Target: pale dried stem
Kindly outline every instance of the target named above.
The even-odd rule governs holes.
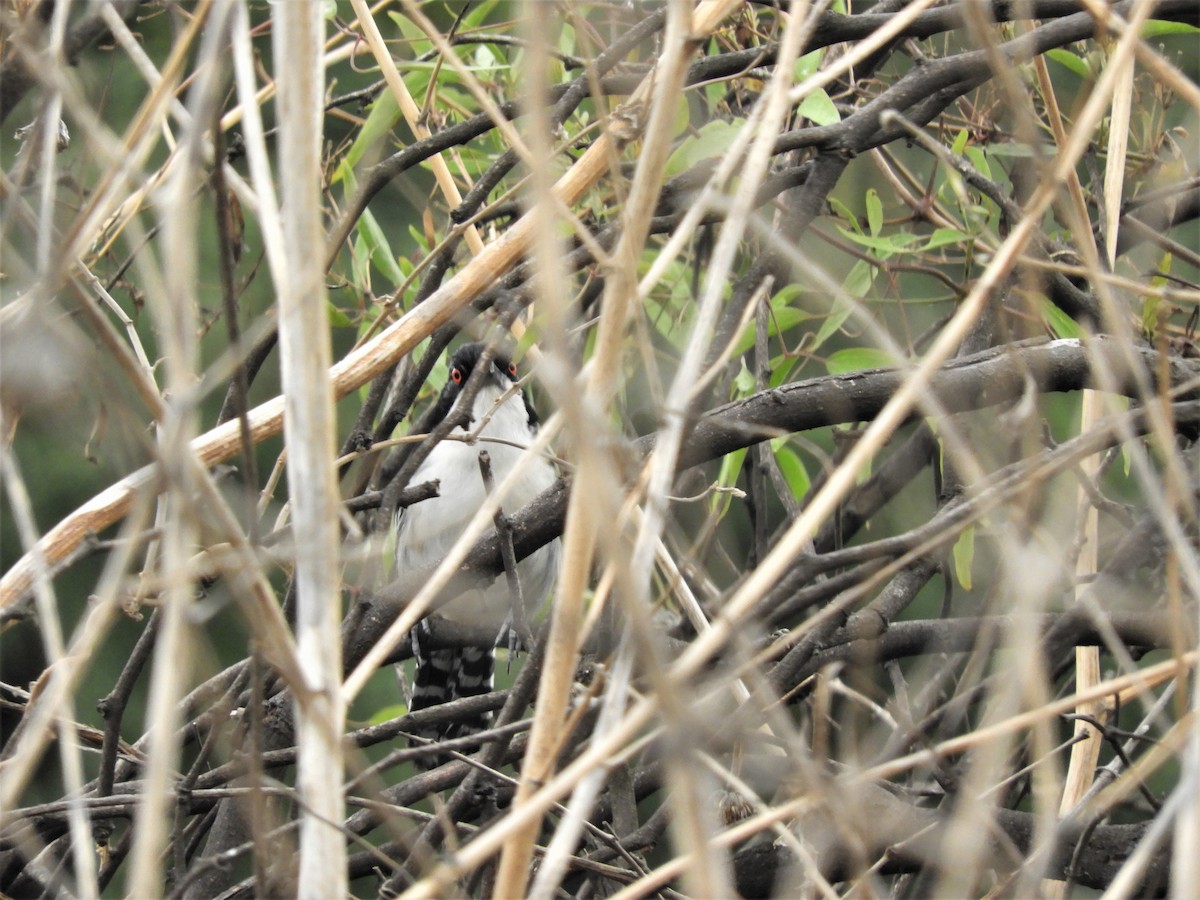
[[[81,802],[83,777],[80,751],[71,722],[75,719],[73,697],[60,689],[57,704],[43,704],[43,729],[28,730],[17,752],[28,751],[24,766],[7,761],[4,768],[10,770],[0,782],[15,781],[15,785],[4,787],[0,809],[13,809],[19,792],[32,774],[32,760],[39,758],[51,724],[58,726],[58,750],[69,801],[68,816],[77,891],[87,898],[98,896],[95,861],[88,851],[89,821]],[[39,278],[50,283],[57,269],[53,256],[55,247],[54,208],[58,178],[58,137],[63,107],[63,92],[50,88],[45,99],[38,134],[39,214],[37,218],[36,263]],[[35,577],[34,596],[41,626],[40,633],[49,672],[62,663],[64,651],[62,623],[48,565],[42,555],[34,550]],[[38,538],[32,503],[10,446],[6,441],[0,453],[3,480],[21,541],[27,549],[36,548]],[[61,61],[68,9],[61,5],[52,11],[47,54],[54,62]],[[0,433],[9,434],[8,423],[0,423]]]
[[[2,766],[0,809],[9,810],[16,808],[18,798],[32,772],[34,761],[40,758],[52,724],[57,728],[59,753],[68,799],[68,815],[78,892],[86,897],[97,897],[98,893],[94,860],[87,849],[90,842],[90,823],[82,801],[83,778],[79,744],[76,740],[74,698],[64,687],[69,680],[64,670],[65,654],[58,602],[46,567],[41,563],[35,585],[35,594],[48,673],[53,686],[44,678],[40,681],[41,699],[40,717],[45,724],[26,719],[24,737],[17,747],[15,757],[5,760]],[[27,547],[36,546],[37,533],[31,500],[11,449],[4,445],[0,450],[0,473],[22,542]]]
[[[352,6],[363,34],[405,119],[417,140],[427,139],[431,133],[423,121],[421,111],[409,92],[385,44],[373,17],[364,0],[352,0]],[[442,154],[435,154],[430,160],[437,184],[451,209],[461,206],[462,197]],[[468,225],[463,232],[466,243],[472,254],[478,255],[483,250],[483,242],[475,225]],[[473,74],[468,73],[474,82]]]
[[[74,691],[86,673],[117,613],[119,583],[137,548],[136,541],[121,544],[122,549],[113,555],[97,590],[97,601],[76,629],[68,650],[49,671],[49,678],[42,681],[38,692],[31,700],[25,712],[21,735],[16,747],[9,749],[0,780],[0,810],[16,810],[19,799],[40,761],[60,710],[70,708]],[[136,515],[130,518],[126,533],[132,535],[141,529],[144,517]]]
[[[653,84],[648,99],[632,98],[626,106],[636,118],[648,102],[649,115],[638,165],[623,213],[622,237],[612,255],[616,266],[609,272],[595,355],[592,360],[587,405],[595,408],[596,423],[602,422],[612,393],[631,302],[636,253],[644,241],[647,225],[661,185],[661,170],[666,161],[672,135],[671,123],[691,51],[691,9],[677,2],[669,8],[660,57],[652,77],[642,84]],[[583,583],[578,580],[589,568],[597,534],[603,526],[596,519],[595,510],[578,501],[570,504],[564,535],[564,556],[571,568],[564,576],[562,584],[571,586],[559,598],[551,625],[546,662],[539,688],[535,716],[514,808],[519,807],[550,774],[577,654],[582,619]],[[501,857],[496,889],[504,896],[523,893],[538,827],[535,821],[515,830]],[[582,483],[601,484],[609,480],[606,463],[597,451],[596,439],[580,431],[577,440],[581,457],[577,476]]]
[[[649,586],[656,552],[667,516],[668,500],[687,423],[687,411],[702,386],[701,367],[709,352],[727,282],[753,209],[754,197],[770,163],[774,143],[791,109],[788,96],[793,65],[811,29],[808,3],[794,5],[786,19],[775,74],[742,131],[749,141],[739,182],[707,270],[687,343],[659,417],[663,421],[650,466],[644,513],[640,522],[631,565],[635,594],[626,601],[649,609]],[[685,752],[669,752],[666,758],[667,779],[675,811],[670,824],[680,848],[691,848],[699,864],[685,871],[684,882],[687,892],[696,895],[708,890],[721,897],[733,893],[727,856],[702,851],[715,827],[715,810]],[[674,728],[680,736],[675,749],[682,751],[687,744],[688,706],[668,678],[656,677],[660,667],[650,665],[651,681],[668,729]],[[741,149],[734,149],[726,160],[742,160]]]
[[[305,898],[341,897],[347,894],[347,847],[339,825],[345,815],[342,792],[344,704],[341,692],[339,513],[340,505],[335,466],[337,421],[329,377],[332,356],[322,255],[322,127],[325,78],[321,42],[325,22],[320,5],[290,3],[278,7],[272,29],[274,58],[289,61],[277,80],[280,126],[277,173],[282,193],[282,272],[272,270],[278,295],[281,371],[286,407],[284,425],[295,551],[296,633],[302,689],[294,691],[298,758],[297,785],[301,802],[299,896]]]
[[[560,736],[576,662],[577,627],[590,575],[599,522],[605,504],[597,504],[590,509],[571,503],[564,526],[562,569],[554,595],[554,604],[528,748],[513,803],[520,804],[531,789],[529,780],[545,778],[546,758]],[[524,18],[529,39],[529,102],[531,123],[520,151],[530,166],[531,210],[535,228],[533,236],[534,284],[537,307],[544,310],[552,355],[551,366],[565,372],[571,369],[565,333],[572,311],[560,287],[564,282],[551,180],[553,143],[548,100],[538,91],[548,64],[546,23],[535,9],[527,4]],[[597,443],[586,431],[583,399],[570,378],[555,392],[575,459],[575,478],[590,485],[615,484],[598,455]],[[494,888],[495,896],[517,896],[526,892],[529,865],[538,830],[536,825],[515,833],[500,860]],[[532,893],[546,893],[550,884],[549,877],[565,864],[564,854],[574,850],[574,835],[586,811],[578,809],[589,786],[577,786],[561,836],[550,844],[546,870],[540,874]],[[603,719],[612,715],[607,700]]]
[[[187,630],[187,615],[194,598],[189,563],[199,526],[190,509],[195,480],[188,464],[188,446],[197,431],[198,419],[192,387],[196,379],[198,343],[191,314],[197,302],[196,190],[203,164],[204,137],[202,127],[186,130],[176,156],[178,161],[155,197],[162,220],[163,259],[171,262],[163,267],[163,291],[151,290],[147,296],[161,336],[168,396],[167,413],[159,430],[159,450],[168,481],[167,503],[171,514],[162,522],[162,567],[165,584],[162,626],[154,649],[147,716],[148,743],[144,788],[136,811],[129,886],[133,896],[152,896],[163,891],[162,856],[170,829],[171,781],[178,770],[180,711],[178,703],[188,677],[193,645]],[[197,77],[191,97],[194,121],[205,122],[216,101],[220,58],[229,21],[229,8],[214,11],[196,63]],[[165,103],[157,107],[165,115]]]
[[[100,8],[100,13],[113,36],[130,59],[149,87],[156,88],[163,82],[163,77],[137,39],[111,4],[106,4]],[[190,117],[186,109],[178,99],[171,99],[170,104],[171,116],[182,126],[191,126]],[[173,140],[164,121],[162,125],[166,140],[171,149],[175,149]]]

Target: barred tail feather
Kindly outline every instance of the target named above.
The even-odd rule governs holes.
[[[463,648],[448,650],[435,650],[420,655],[415,675],[412,700],[409,710],[414,712],[464,697],[475,696],[490,692],[493,686],[494,654],[491,649]],[[426,741],[438,741],[467,736],[484,730],[490,725],[491,713],[483,713],[463,720],[415,729],[413,733]],[[431,768],[448,760],[447,756],[430,756],[417,761],[422,768]],[[412,746],[423,746],[423,743],[413,742]]]

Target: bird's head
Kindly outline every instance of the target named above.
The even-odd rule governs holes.
[[[509,391],[518,379],[518,368],[509,358],[500,354],[485,354],[485,345],[481,343],[469,343],[458,348],[452,355],[448,363],[449,374],[436,405],[435,421],[440,422],[448,415],[464,391],[473,397],[471,414],[473,419],[477,419],[491,410],[505,393]],[[516,402],[524,406],[529,416],[529,427],[536,426],[537,419],[524,392],[520,391],[512,396],[508,402]],[[486,364],[487,368],[477,385],[472,377],[481,364]]]

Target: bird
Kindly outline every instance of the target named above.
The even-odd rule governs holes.
[[[470,402],[469,423],[453,428],[450,438],[474,435],[474,442],[451,439],[438,442],[412,476],[412,484],[437,480],[440,494],[398,511],[394,522],[396,575],[440,564],[487,497],[479,460],[481,448],[487,450],[495,484],[501,484],[536,437],[539,420],[525,390],[518,385],[518,368],[510,359],[497,353],[489,359],[483,343],[466,343],[450,356],[448,377],[429,418],[431,432],[463,401]],[[487,693],[493,688],[494,650],[490,648],[420,649],[419,627],[413,641],[417,663],[409,709],[414,712],[459,698]],[[449,620],[489,628],[499,637],[512,624],[513,602],[507,578],[503,574],[488,585],[459,594],[437,609],[437,614]],[[557,539],[520,561],[516,567],[525,609],[536,612],[547,600],[557,580],[561,550]],[[554,484],[558,476],[552,463],[544,456],[530,461],[519,480],[501,501],[505,510],[514,511]],[[491,717],[483,715],[474,719],[414,730],[414,746],[474,734],[486,728]],[[476,367],[488,365],[476,392],[466,390]],[[419,757],[420,766],[428,769],[444,761],[442,755]]]

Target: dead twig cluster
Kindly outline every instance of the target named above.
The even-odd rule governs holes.
[[[8,4],[0,13],[0,122],[19,136],[0,146],[3,575],[0,579],[0,891],[4,894],[514,896],[1069,895],[1076,885],[1123,894],[1187,893],[1200,877],[1200,730],[1196,718],[1200,365],[1193,343],[1200,292],[1200,175],[1192,147],[1200,120],[1195,58],[1175,55],[1200,26],[1195,0],[939,4],[882,0],[865,10],[795,2],[453,4],[354,0],[346,4]],[[469,421],[430,418],[445,352],[466,336],[518,355],[545,421],[534,447],[558,464],[561,480],[531,504],[514,509],[485,465],[486,500],[445,561],[425,571],[394,571],[387,542],[394,511],[455,487],[412,479],[437,441],[476,440]],[[494,632],[437,616],[438,603],[499,579],[523,597],[514,562],[557,540],[564,560],[549,614],[526,628],[497,690],[409,713],[402,687],[418,620],[423,648],[492,647]],[[426,747],[405,738],[490,714],[489,730]]]

